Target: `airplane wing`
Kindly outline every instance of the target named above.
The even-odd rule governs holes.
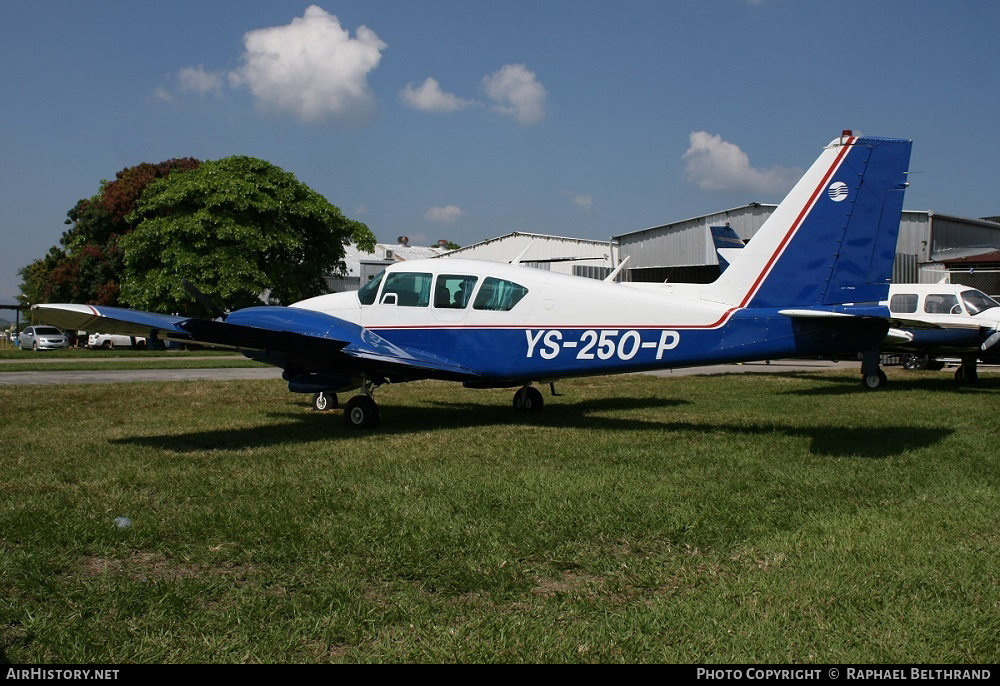
[[[160,314],[115,307],[71,304],[40,304],[32,307],[38,318],[47,323],[64,328],[136,335],[185,342],[196,342],[267,353],[248,356],[284,367],[283,361],[293,360],[297,367],[333,368],[344,374],[379,373],[400,373],[412,378],[436,378],[452,380],[475,380],[480,374],[440,356],[401,347],[358,325],[321,312],[290,307],[260,306],[234,311],[223,321]]]

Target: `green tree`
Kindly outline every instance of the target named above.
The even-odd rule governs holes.
[[[121,284],[121,301],[142,309],[165,312],[192,310],[194,301],[180,283],[184,277],[218,303],[232,309],[261,303],[261,296],[268,293],[271,301],[284,304],[325,292],[324,274],[343,270],[344,245],[354,241],[363,250],[374,251],[375,238],[364,224],[344,217],[339,209],[287,172],[267,162],[252,157],[238,156],[207,162],[185,173],[171,175],[147,186],[127,220],[136,227],[118,242],[124,253],[125,268]]]
[[[118,171],[114,181],[102,181],[100,192],[93,197],[79,200],[67,213],[66,224],[70,225],[60,239],[60,247],[52,247],[47,255],[20,269],[18,273],[22,280],[20,300],[27,303],[46,302],[70,302],[113,305],[118,303],[119,284],[124,265],[122,252],[118,245],[119,238],[133,230],[126,217],[135,209],[136,201],[149,183],[175,172],[196,168],[201,162],[191,158],[169,160],[156,164],[144,163]]]

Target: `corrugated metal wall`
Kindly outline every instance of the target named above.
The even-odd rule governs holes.
[[[454,258],[488,260],[508,262],[514,259],[531,243],[531,247],[522,259],[526,263],[547,264],[550,271],[572,274],[574,265],[612,267],[610,242],[514,232],[510,234],[452,251],[442,256],[443,259]],[[564,258],[581,258],[579,257],[595,258],[581,261],[546,261]]]
[[[631,255],[628,270],[717,264],[717,258],[708,227],[729,224],[744,241],[751,238],[777,206],[757,203],[617,236],[621,258]],[[897,283],[933,282],[938,280],[943,267],[931,261],[954,256],[958,252],[984,246],[1000,246],[1000,225],[985,221],[936,214],[926,211],[904,210],[901,217],[893,279]]]
[[[614,237],[619,241],[621,258],[631,257],[627,269],[640,269],[660,267],[697,266],[717,264],[717,257],[708,227],[728,224],[744,240],[752,237],[777,206],[756,204],[749,205]]]
[[[947,215],[932,214],[933,227],[930,259],[937,260],[948,259],[963,255],[954,253],[971,247],[1000,246],[1000,225],[990,222],[960,218]]]

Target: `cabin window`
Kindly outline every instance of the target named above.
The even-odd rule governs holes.
[[[916,294],[896,294],[891,297],[889,308],[891,312],[898,313],[916,313],[918,297]]]
[[[981,291],[975,290],[969,290],[962,292],[962,299],[970,315],[975,315],[992,308],[1000,306],[996,301]]]
[[[418,307],[425,307],[429,305],[432,280],[432,275],[427,273],[393,272],[387,276],[382,296],[384,302],[387,295],[395,293],[395,302],[397,306]]]
[[[434,300],[434,306],[438,308],[463,309],[468,305],[478,278],[474,276],[450,275],[442,274],[437,277]]]
[[[509,311],[527,294],[528,289],[516,283],[509,281],[488,276],[484,281],[475,299],[473,307],[477,310]]]
[[[358,292],[358,297],[361,305],[370,305],[374,303],[376,299],[379,286],[384,276],[384,270],[367,282],[368,283],[361,287]]]
[[[924,310],[926,313],[939,314],[961,314],[962,312],[957,296],[953,294],[930,294],[926,296]]]

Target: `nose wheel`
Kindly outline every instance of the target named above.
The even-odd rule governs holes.
[[[313,409],[317,411],[323,411],[337,409],[338,407],[338,400],[336,394],[325,392],[320,392],[313,395],[311,404]]]

